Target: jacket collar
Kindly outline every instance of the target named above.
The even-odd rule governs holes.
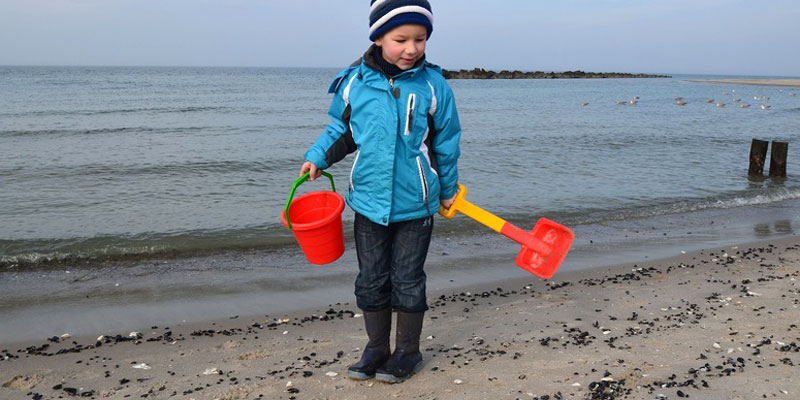
[[[372,44],[364,53],[361,59],[361,64],[362,74],[365,67],[373,71],[369,74],[363,74],[365,83],[375,86],[384,87],[388,82],[389,77],[384,74],[379,66],[374,62],[372,55],[376,45]],[[425,55],[410,69],[405,71],[393,77],[394,80],[405,79],[414,75],[423,69],[426,66]]]

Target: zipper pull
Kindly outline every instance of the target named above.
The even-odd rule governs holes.
[[[400,88],[394,88],[393,83],[394,85],[394,80],[393,78],[389,78],[390,87],[391,89],[390,91],[395,99],[399,99],[400,97]]]

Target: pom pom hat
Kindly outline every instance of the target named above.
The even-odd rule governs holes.
[[[433,29],[433,16],[429,2],[426,0],[371,0],[370,17],[370,34],[369,39],[373,41],[395,27],[406,24],[416,24],[424,26],[427,31],[427,37],[429,38]]]

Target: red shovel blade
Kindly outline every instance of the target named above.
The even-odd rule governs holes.
[[[516,264],[521,268],[543,279],[548,279],[553,276],[566,256],[570,248],[574,238],[574,233],[567,227],[547,219],[541,218],[534,227],[530,234],[536,240],[545,244],[550,248],[550,252],[539,252],[523,245],[521,252],[517,255]]]

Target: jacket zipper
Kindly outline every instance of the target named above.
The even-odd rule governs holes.
[[[416,158],[418,166],[418,170],[423,192],[423,199],[427,207],[428,199],[428,189],[427,180],[426,180],[422,163],[420,156],[417,156]]]
[[[410,132],[413,120],[412,120],[415,107],[415,95],[416,94],[412,93],[409,95],[407,108],[406,125],[404,135],[408,136]]]
[[[351,191],[352,190],[356,190],[355,189],[353,181],[353,175],[360,155],[360,151],[357,151],[352,165],[349,178]]]

